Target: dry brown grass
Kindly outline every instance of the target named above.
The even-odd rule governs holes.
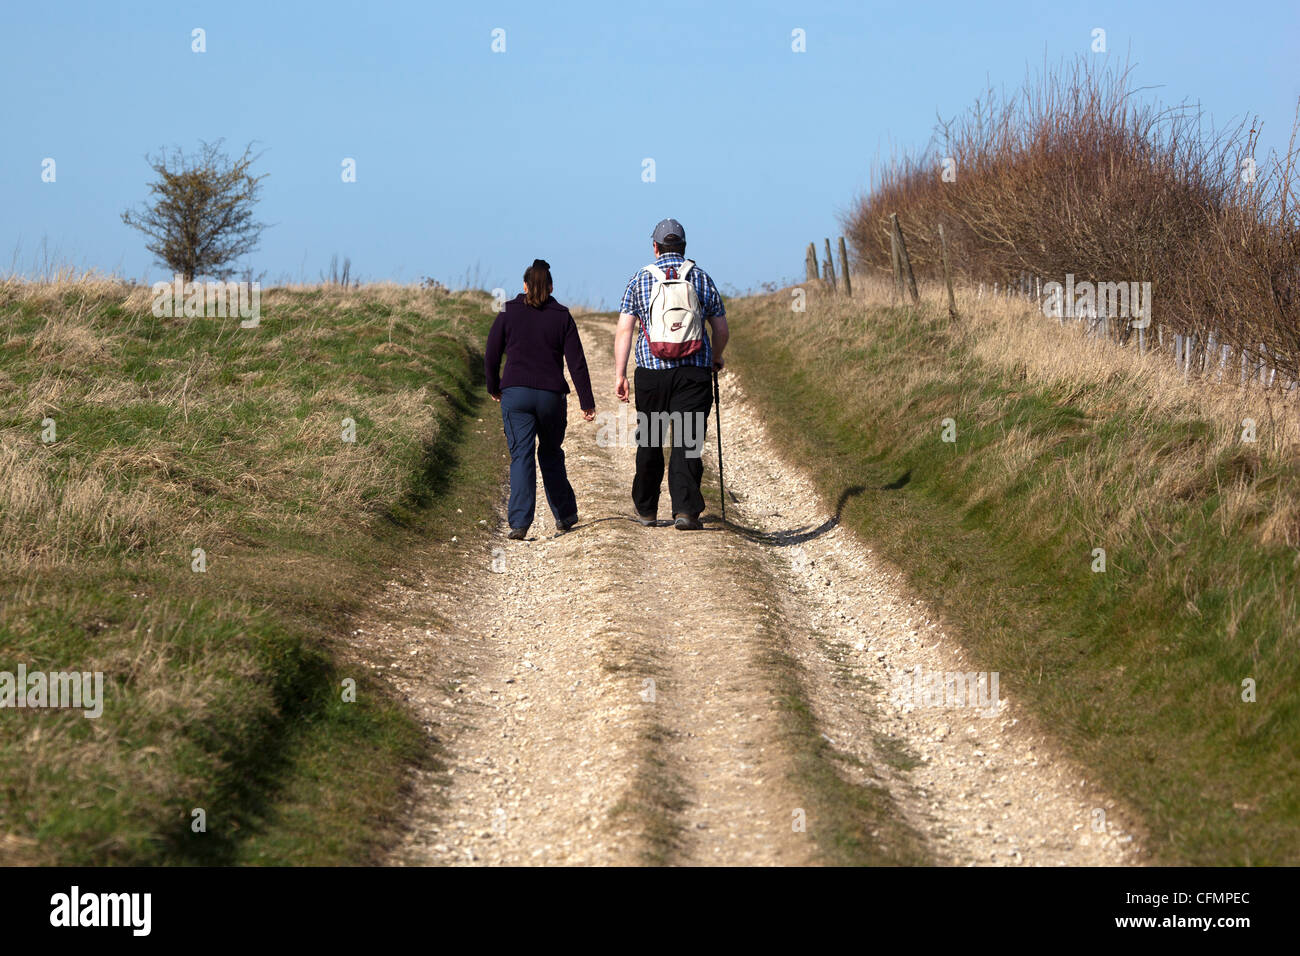
[[[1045,317],[1033,300],[1017,295],[996,295],[963,281],[954,286],[960,319],[954,327],[974,358],[1033,382],[1058,386],[1098,419],[1118,410],[1114,403],[1102,402],[1091,385],[1110,384],[1124,392],[1128,408],[1148,422],[1189,415],[1214,423],[1213,437],[1203,454],[1213,456],[1240,446],[1244,419],[1256,422],[1259,453],[1285,459],[1300,456],[1300,396],[1293,392],[1235,384],[1230,375],[1219,383],[1216,369],[1186,377],[1171,361],[1167,352],[1143,352],[1107,338],[1087,335],[1079,322],[1063,324]],[[814,339],[821,333],[830,349],[834,326],[868,310],[898,303],[891,281],[876,274],[853,275],[854,296],[826,295],[820,283],[815,286],[819,307],[835,321],[828,327],[819,322],[809,323],[809,333]],[[947,310],[947,293],[941,282],[920,280],[921,307],[937,315]],[[1167,460],[1173,483],[1180,468],[1202,468],[1204,459],[1184,460],[1176,455]],[[912,382],[933,378],[940,370],[917,368]]]

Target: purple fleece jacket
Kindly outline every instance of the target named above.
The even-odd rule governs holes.
[[[529,307],[522,293],[508,302],[491,327],[485,351],[485,367],[487,387],[490,394],[498,395],[503,388],[523,386],[568,394],[569,388],[562,372],[566,360],[583,409],[594,409],[595,403],[584,353],[576,325],[569,311],[552,297],[540,308]],[[504,375],[499,370],[503,351],[507,354]]]

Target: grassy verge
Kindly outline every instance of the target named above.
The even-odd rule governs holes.
[[[764,412],[776,439],[811,470],[829,501],[856,484],[870,490],[847,501],[842,519],[876,544],[959,630],[982,669],[999,670],[1003,686],[1027,701],[1078,757],[1145,817],[1151,849],[1162,863],[1293,864],[1300,860],[1300,799],[1288,782],[1300,757],[1300,655],[1296,654],[1300,479],[1293,434],[1272,403],[1180,387],[1173,373],[1110,345],[1076,342],[1028,315],[1009,322],[973,311],[955,328],[934,307],[892,308],[866,299],[830,301],[813,292],[808,314],[792,313],[789,292],[729,302],[733,365]],[[1241,442],[1244,401],[1257,403],[1258,442]],[[956,442],[943,441],[943,419],[953,419]],[[1106,550],[1105,572],[1095,572],[1097,547]],[[1243,681],[1252,681],[1257,699],[1248,703]]]
[[[350,618],[403,559],[452,520],[445,490],[481,466],[456,454],[467,421],[482,413],[474,395],[481,374],[477,349],[491,316],[485,296],[447,296],[388,286],[349,291],[273,290],[263,296],[261,327],[241,330],[237,319],[155,318],[147,289],[86,281],[52,286],[6,285],[0,289],[0,380],[5,398],[0,406],[0,584],[11,597],[0,609],[0,670],[103,672],[103,715],[91,720],[72,710],[0,709],[0,857],[7,863],[136,864],[175,863],[363,863],[372,860],[390,835],[383,822],[400,802],[404,766],[431,758],[418,727],[346,653]],[[343,682],[356,680],[356,702],[344,700]],[[355,442],[344,441],[345,418],[355,423]],[[52,421],[57,441],[41,441]],[[194,829],[201,808],[207,830]]]
[[[638,770],[627,791],[609,811],[610,820],[630,823],[637,828],[640,844],[638,864],[649,866],[661,866],[669,864],[681,850],[682,815],[688,805],[678,774],[670,765],[667,756],[671,731],[656,723],[652,723],[639,732],[636,762]]]
[[[670,864],[682,850],[683,811],[688,807],[684,783],[671,758],[672,731],[658,721],[646,717],[638,728],[634,762],[636,772],[625,792],[607,813],[611,820],[634,828],[638,837],[637,862],[642,865],[661,866]],[[631,676],[638,685],[649,677],[660,691],[668,692],[671,678],[662,662],[653,635],[620,627],[611,629],[601,639],[602,670],[607,674]],[[638,558],[638,554],[629,548],[624,556],[627,567]]]
[[[787,633],[792,618],[773,605],[763,613],[754,651],[755,664],[765,673],[781,716],[781,747],[789,757],[788,779],[803,797],[810,835],[827,865],[846,866],[922,865],[930,861],[922,837],[905,821],[889,790],[878,780],[867,786],[854,781],[848,763],[857,759],[830,744],[808,702],[807,677],[801,664],[789,653]],[[741,561],[744,599],[751,607],[769,605],[775,582],[763,562],[755,556]]]

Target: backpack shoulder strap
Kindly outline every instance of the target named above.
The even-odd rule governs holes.
[[[683,265],[679,272],[679,279],[686,279],[688,273],[695,264],[693,260],[688,259],[684,259]]]
[[[661,282],[666,281],[666,275],[656,264],[652,263],[644,267],[646,271],[650,273],[653,277]]]

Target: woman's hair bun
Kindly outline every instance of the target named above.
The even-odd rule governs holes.
[[[525,298],[527,304],[538,309],[543,308],[547,302],[553,290],[553,280],[551,275],[549,263],[538,257],[524,273],[523,280],[527,288]]]

